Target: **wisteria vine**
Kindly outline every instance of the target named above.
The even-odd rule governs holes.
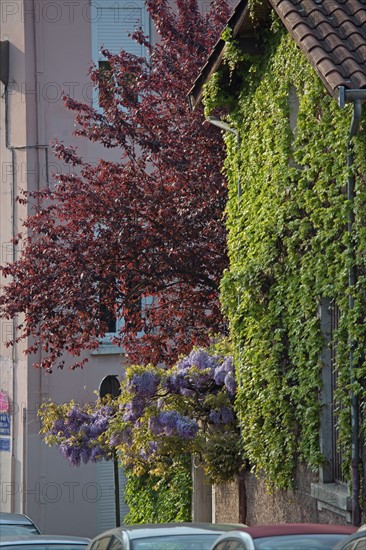
[[[233,478],[243,465],[239,445],[238,426],[234,408],[236,388],[233,359],[229,356],[213,355],[202,349],[196,349],[170,369],[153,366],[133,365],[127,368],[121,382],[121,396],[115,399],[107,398],[97,399],[95,404],[78,405],[74,402],[61,405],[51,403],[41,406],[42,433],[47,444],[57,446],[64,457],[73,465],[111,458],[116,451],[123,465],[130,468],[137,474],[152,472],[156,474],[164,470],[167,463],[183,453],[189,453],[197,457],[213,482],[223,482]]]

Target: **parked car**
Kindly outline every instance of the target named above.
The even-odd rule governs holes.
[[[89,538],[70,536],[44,535],[15,535],[11,536],[0,536],[0,549],[3,550],[85,550],[90,540]]]
[[[343,539],[345,539],[356,530],[356,527],[318,524],[284,524],[282,525],[260,525],[237,530],[223,534],[215,541],[210,550],[332,550],[334,546]]]
[[[124,524],[122,527],[109,530],[95,537],[88,546],[88,550],[105,550],[109,549],[118,550],[209,550],[215,540],[223,533],[227,531],[239,528],[239,525],[231,524],[189,523],[180,523],[156,524],[144,524],[128,526]]]
[[[334,547],[334,550],[366,550],[366,524],[361,527],[353,534],[340,542]]]
[[[27,516],[23,514],[11,513],[0,512],[0,533],[1,537],[11,535],[29,534],[36,535],[41,533],[40,531],[33,521]]]

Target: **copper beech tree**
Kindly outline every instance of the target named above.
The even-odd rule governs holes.
[[[118,151],[119,162],[103,160],[91,163],[80,157],[76,148],[59,143],[54,144],[55,153],[73,168],[56,176],[57,182],[52,188],[23,194],[18,200],[37,204],[16,241],[22,245],[19,260],[1,267],[6,279],[0,302],[2,318],[19,319],[15,341],[26,340],[28,354],[42,351],[41,360],[34,364],[50,371],[55,367],[64,367],[65,354],[73,356],[72,367],[82,366],[86,360],[81,351],[98,348],[112,318],[125,318],[114,343],[123,344],[130,361],[141,364],[165,362],[172,364],[180,354],[189,352],[193,345],[206,345],[211,334],[226,331],[219,304],[219,282],[227,261],[223,214],[226,198],[226,187],[221,171],[223,152],[220,132],[205,122],[202,112],[190,112],[186,95],[230,14],[226,0],[215,0],[208,15],[201,16],[196,0],[176,0],[175,10],[171,10],[167,0],[147,0],[146,5],[160,38],[154,45],[137,29],[133,37],[146,47],[147,57],[137,57],[124,51],[115,56],[104,50],[105,63],[91,69],[90,75],[99,95],[100,110],[65,96],[66,107],[75,113],[77,124],[75,134]],[[142,309],[141,299],[151,297]]]

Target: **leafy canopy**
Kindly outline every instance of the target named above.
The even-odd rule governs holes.
[[[64,96],[66,107],[75,113],[77,125],[75,134],[116,150],[118,161],[101,159],[91,163],[79,156],[76,148],[57,142],[54,148],[56,154],[71,166],[71,170],[57,175],[57,184],[52,188],[24,195],[18,200],[36,204],[16,242],[21,244],[22,256],[15,262],[2,267],[2,275],[8,280],[0,300],[0,313],[3,318],[22,318],[15,341],[30,340],[26,353],[42,352],[42,359],[36,364],[50,371],[65,364],[65,353],[79,358],[82,351],[96,349],[108,328],[107,319],[124,316],[126,321],[115,343],[123,344],[130,362],[142,364],[175,361],[181,353],[187,353],[195,345],[207,344],[211,332],[225,332],[225,327],[218,300],[220,278],[227,263],[225,231],[222,216],[226,200],[226,187],[221,171],[223,153],[219,131],[204,123],[203,112],[190,113],[187,93],[228,17],[227,0],[215,0],[206,16],[201,16],[196,0],[177,0],[174,12],[166,0],[147,0],[146,5],[159,36],[154,46],[138,29],[133,37],[146,46],[147,58],[140,58],[124,51],[115,56],[104,49],[105,62],[101,68],[91,68],[90,77],[98,91],[101,110]],[[152,301],[141,314],[140,302],[146,296]],[[73,367],[82,366],[88,359],[73,359]]]

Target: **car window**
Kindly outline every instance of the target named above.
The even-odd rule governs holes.
[[[34,525],[30,524],[5,524],[1,523],[0,526],[0,532],[1,536],[24,535],[35,535],[40,534],[38,530]]]
[[[344,534],[307,534],[305,535],[289,535],[266,537],[255,539],[255,548],[258,550],[330,550],[340,541],[348,536]]]
[[[112,536],[110,542],[108,546],[108,550],[123,550],[124,548],[123,542],[118,538],[114,536]]]
[[[236,540],[230,539],[232,540],[227,540],[220,542],[215,546],[215,550],[247,550],[247,547],[243,541]]]
[[[366,548],[366,537],[361,537],[363,538],[359,539],[354,547],[354,550],[365,550]]]
[[[179,536],[175,535],[168,535],[160,537],[154,537],[135,539],[131,542],[131,550],[209,550],[218,536],[217,534],[203,535],[183,535]]]
[[[227,550],[227,541],[223,541],[215,545],[214,550]]]
[[[91,544],[90,549],[91,550],[102,550],[117,549],[121,550],[122,548],[121,541],[119,541],[113,536],[104,536],[99,538]],[[116,542],[114,541],[118,541],[118,545],[110,546],[109,546],[111,542]]]

